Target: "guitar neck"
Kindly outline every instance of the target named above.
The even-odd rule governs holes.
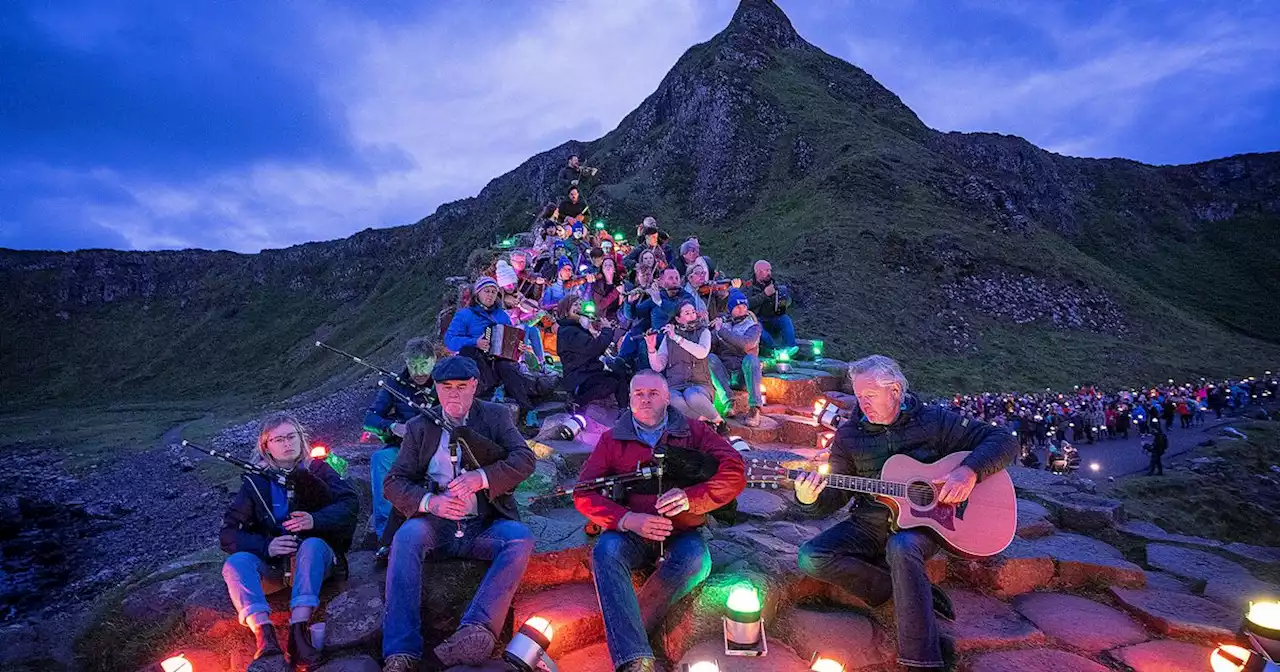
[[[897,497],[907,497],[907,484],[877,479],[838,474],[826,474],[827,487],[848,491]],[[787,469],[787,477],[793,480],[808,473],[813,473],[797,469]]]

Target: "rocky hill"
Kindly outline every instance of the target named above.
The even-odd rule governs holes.
[[[357,372],[310,347],[318,336],[390,360],[404,338],[432,327],[446,276],[460,274],[471,250],[528,227],[534,211],[553,198],[556,173],[570,152],[602,170],[589,202],[617,231],[652,213],[677,239],[698,234],[722,268],[744,272],[752,259],[766,256],[794,289],[801,332],[828,340],[830,352],[847,357],[878,350],[904,358],[915,378],[936,389],[1067,384],[1084,379],[1127,383],[1169,375],[1217,375],[1277,361],[1280,341],[1274,318],[1280,298],[1280,154],[1243,155],[1189,166],[1154,167],[1125,160],[1088,160],[1055,155],[1010,135],[941,133],[926,127],[902,101],[865,72],[808,44],[770,0],[744,0],[727,28],[708,42],[690,48],[648,98],[610,133],[592,142],[566,142],[495,179],[475,197],[447,204],[416,224],[250,255],[208,251],[47,253],[0,250],[0,315],[5,325],[0,348],[0,399],[6,409],[100,399],[127,400],[231,398],[265,400],[351,379]]]

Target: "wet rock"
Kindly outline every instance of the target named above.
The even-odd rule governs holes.
[[[1182,593],[1168,591],[1140,590],[1113,587],[1109,589],[1122,607],[1148,626],[1161,634],[1205,641],[1232,637],[1241,620],[1241,615],[1207,599]]]
[[[1107,668],[1093,661],[1067,652],[1048,649],[1031,649],[1025,650],[996,652],[984,654],[974,660],[970,668],[970,672],[1027,672],[1031,670],[1061,672],[1107,672]]]
[[[1144,629],[1125,614],[1112,608],[1085,598],[1072,595],[1049,593],[1035,593],[1019,596],[1013,603],[1015,609],[1038,627],[1047,635],[1063,642],[1074,648],[1089,651],[1100,651],[1120,646],[1146,641],[1148,637]]]
[[[1045,639],[1044,633],[1004,603],[994,598],[965,590],[948,590],[957,617],[953,623],[939,621],[944,631],[955,639],[957,650],[963,652],[981,649],[999,648],[1042,644]]]
[[[799,607],[787,612],[776,628],[775,640],[784,639],[799,652],[818,652],[841,661],[847,669],[856,669],[892,661],[894,657],[889,636],[874,621],[862,614],[845,611],[822,611],[805,607]]]
[[[604,640],[604,624],[594,586],[591,582],[565,585],[538,592],[519,595],[514,602],[515,622],[523,624],[529,617],[536,615],[546,618],[554,625],[554,636],[548,652],[554,659],[561,654]]]

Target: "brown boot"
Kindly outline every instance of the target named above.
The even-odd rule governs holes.
[[[304,671],[320,663],[321,651],[313,646],[310,637],[309,624],[305,622],[291,623],[288,650],[290,663],[298,670]]]
[[[496,642],[494,635],[486,628],[479,625],[467,624],[461,626],[456,632],[434,649],[435,655],[446,668],[458,665],[476,665],[491,659]]]
[[[284,655],[279,645],[277,636],[273,625],[269,624],[265,624],[260,626],[255,633],[256,645],[256,649],[254,660],[262,659],[263,657]]]

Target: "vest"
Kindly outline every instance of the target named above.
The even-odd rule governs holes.
[[[679,390],[696,385],[711,387],[710,371],[707,358],[698,359],[678,344],[667,342],[667,365],[664,373],[670,388]],[[676,331],[680,337],[697,342],[706,331],[704,327],[691,332]]]

